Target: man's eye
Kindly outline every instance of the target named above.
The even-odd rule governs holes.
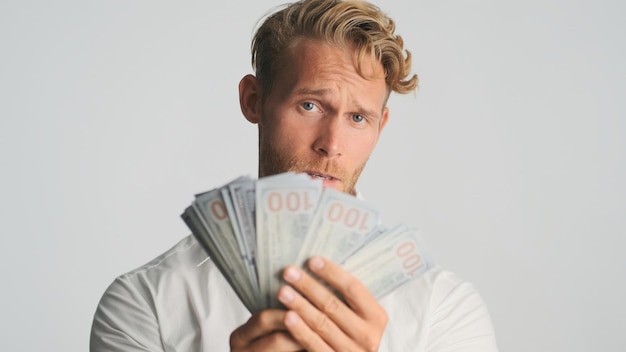
[[[353,115],[352,118],[354,122],[358,122],[359,123],[364,121],[366,119],[361,115]]]
[[[315,104],[310,102],[303,102],[302,105],[303,109],[307,111],[311,111],[315,109]]]

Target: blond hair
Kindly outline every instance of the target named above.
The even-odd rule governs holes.
[[[394,33],[395,29],[395,22],[374,5],[364,1],[350,0],[303,0],[288,5],[267,17],[258,28],[252,42],[252,65],[258,78],[266,90],[270,90],[279,68],[282,64],[287,49],[294,43],[303,38],[318,40],[338,46],[353,45],[358,53],[357,66],[358,72],[364,77],[361,64],[365,56],[369,55],[379,61],[383,66],[388,90],[404,94],[415,90],[418,82],[417,75],[409,76],[411,65],[411,53],[404,49],[402,38]]]

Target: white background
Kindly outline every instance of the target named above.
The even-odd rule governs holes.
[[[495,1],[397,0],[377,3],[396,20],[399,32],[414,55],[414,71],[420,75],[420,90],[414,95],[393,97],[390,102],[392,116],[359,186],[366,198],[383,206],[386,223],[404,222],[422,228],[438,263],[476,284],[490,308],[501,351],[625,351],[626,243],[626,117],[625,89],[626,75],[626,5],[620,1]],[[218,186],[242,174],[256,175],[256,128],[240,116],[236,84],[250,70],[249,43],[256,20],[281,1],[227,1],[218,6],[209,1],[59,1],[1,0],[0,5],[0,183],[0,351],[86,351],[91,322],[99,298],[114,277],[149,261],[189,233],[178,216],[197,192]]]

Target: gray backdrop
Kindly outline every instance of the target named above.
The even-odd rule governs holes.
[[[476,284],[489,305],[502,351],[626,351],[626,338],[622,331],[626,314],[625,259],[626,134],[624,84],[626,76],[624,1],[494,1],[397,0],[378,3],[397,21],[398,29],[414,55],[414,69],[421,77],[420,90],[414,95],[393,97],[390,102],[391,119],[359,185],[363,194],[383,207],[385,221],[412,224],[422,229],[438,263]],[[250,1],[232,0],[218,6],[208,1],[147,1],[143,0],[73,1],[1,0],[0,5],[0,258],[0,351],[86,351],[91,320],[99,298],[114,277],[149,261],[189,233],[179,216],[195,193],[223,184],[240,174],[256,174],[256,127],[246,122],[238,108],[237,83],[249,71],[249,43],[256,20],[281,0]]]

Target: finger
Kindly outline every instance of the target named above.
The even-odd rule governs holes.
[[[312,273],[329,284],[341,294],[350,308],[362,319],[357,319],[357,323],[344,324],[340,325],[345,332],[360,345],[367,350],[377,350],[380,343],[380,339],[388,321],[388,316],[385,310],[372,295],[368,289],[355,277],[334,263],[321,257],[316,256],[311,258],[308,262],[308,266]],[[377,332],[381,332],[379,336]]]
[[[353,350],[356,345],[346,333],[345,328],[355,329],[360,332],[366,328],[363,321],[357,316],[323,285],[296,267],[290,267],[285,270],[285,276],[289,278],[302,294],[298,293],[291,286],[284,286],[279,290],[278,298],[291,312],[287,312],[287,317],[298,318],[295,322],[304,322],[299,324],[285,324],[292,335],[308,349],[318,350],[314,347],[324,348],[325,344],[321,344],[319,337],[335,350]]]
[[[303,270],[295,266],[289,266],[284,270],[283,275],[284,280],[295,288],[309,301],[319,310],[323,312],[334,320],[340,317],[344,319],[350,318],[354,319],[358,318],[351,309],[346,306],[330,289],[321,282],[314,278]]]
[[[311,271],[321,279],[329,284],[339,292],[353,311],[364,319],[370,321],[377,321],[384,320],[384,325],[386,325],[387,318],[385,310],[380,306],[375,298],[366,287],[359,280],[336,264],[319,256],[314,256],[308,260],[308,266]]]
[[[296,340],[292,336],[287,330],[283,331],[275,331],[267,335],[265,335],[255,340],[248,346],[247,350],[256,352],[263,351],[279,351],[290,352],[301,351],[306,348]]]
[[[303,319],[294,311],[288,311],[286,314],[284,323],[292,336],[302,345],[305,350],[319,352],[343,350],[348,350],[345,345],[340,349],[341,345],[334,348],[328,345],[323,338],[309,327]]]
[[[283,310],[273,309],[267,309],[254,314],[247,322],[235,330],[233,332],[230,337],[230,343],[231,347],[242,347],[250,345],[255,340],[276,330],[285,330],[284,321],[285,312]]]

